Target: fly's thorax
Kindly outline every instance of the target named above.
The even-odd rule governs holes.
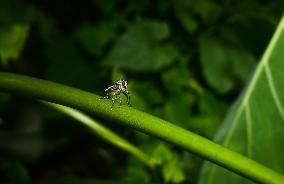
[[[129,93],[127,89],[127,81],[125,80],[120,80],[118,81],[117,81],[112,85],[105,89],[105,91],[107,94],[107,98],[111,98],[112,102],[112,106],[111,109],[114,105],[114,103],[119,97],[119,100],[120,106],[122,102],[120,94],[123,93],[125,95],[127,102],[128,105],[130,105],[130,98]]]

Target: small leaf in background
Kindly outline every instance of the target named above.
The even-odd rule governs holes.
[[[162,74],[162,79],[163,85],[167,92],[168,92],[168,96],[164,106],[164,118],[169,121],[182,127],[187,128],[190,122],[192,114],[192,110],[191,108],[195,100],[195,97],[192,92],[192,88],[191,82],[192,80],[190,72],[186,69],[186,63],[180,62],[178,66],[165,70]]]
[[[220,5],[215,2],[211,0],[204,0],[202,1],[194,0],[194,11],[197,15],[201,17],[204,23],[208,24],[212,24],[218,20],[222,14],[223,9],[222,8]]]
[[[220,124],[224,117],[227,107],[227,105],[208,91],[204,91],[198,98],[198,102],[197,100],[198,106],[198,114],[193,117],[192,118],[189,124],[189,129],[192,131],[196,132],[201,135],[205,136],[212,139],[216,132]]]
[[[19,56],[24,46],[26,39],[28,35],[29,27],[27,24],[15,24],[8,26],[4,26],[0,28],[0,56],[3,66],[7,65],[9,60],[12,59],[16,60]]]
[[[198,26],[198,21],[196,21],[193,17],[193,11],[189,11],[189,9],[192,9],[192,1],[182,0],[176,0],[175,2],[174,0],[175,13],[177,18],[188,33],[192,33],[197,29],[199,25]]]
[[[191,120],[192,115],[191,108],[192,100],[194,97],[189,94],[184,93],[181,93],[180,96],[168,98],[166,103],[164,107],[164,118],[172,123],[185,128],[188,128]]]
[[[185,12],[178,11],[178,15],[177,15],[180,21],[185,28],[189,33],[193,33],[198,27],[198,23],[194,18],[189,15],[186,15]]]
[[[284,128],[283,124],[284,120],[284,98],[283,94],[284,84],[284,64],[283,60],[284,46],[284,33],[283,29],[284,25],[284,17],[280,23],[254,74],[250,82],[238,100],[231,109],[215,137],[216,142],[228,148],[247,156],[252,159],[280,173],[284,174],[284,159],[283,155],[284,149]],[[200,177],[200,184],[220,184],[231,183],[235,184],[242,183],[252,183],[252,182],[212,163],[206,162],[203,167],[203,170]]]
[[[207,24],[212,24],[216,22],[221,17],[222,13],[222,6],[221,6],[213,1],[209,0],[205,0],[201,1],[195,0],[187,1],[189,0],[177,0],[173,2],[175,3],[174,4],[176,16],[188,33],[190,33],[194,32],[198,28],[200,23]],[[197,20],[200,19],[204,22],[199,21]]]
[[[228,62],[225,55],[225,52],[221,44],[217,41],[213,39],[208,37],[203,36],[199,38],[199,46],[200,58],[202,66],[203,74],[205,77],[208,83],[216,90],[221,93],[225,93],[229,91],[233,88],[233,82],[231,79],[231,64],[233,63]]]
[[[244,82],[244,81],[254,65],[255,60],[253,56],[249,53],[243,50],[238,49],[229,47],[214,39],[204,35],[199,38],[199,52],[202,66],[203,74],[210,85],[218,92],[222,94],[228,93],[230,91],[235,87],[235,80],[240,80],[238,81]]]
[[[151,114],[157,114],[159,113],[155,111],[159,109],[153,108],[152,107],[159,105],[164,101],[163,97],[159,88],[156,87],[154,83],[140,81],[133,80],[129,81],[129,90],[131,97],[131,104],[136,108],[147,112],[151,112]]]
[[[251,74],[252,73],[256,63],[256,60],[251,53],[248,52],[243,50],[232,49],[228,49],[227,52],[227,54],[228,60],[232,62],[233,64],[233,69],[232,74],[234,77],[235,78],[239,80],[243,83],[248,80],[249,74]]]
[[[130,83],[130,89],[131,89],[141,96],[147,103],[152,105],[157,104],[159,104],[163,102],[163,97],[161,93],[157,87],[153,83],[147,82],[134,81]]]
[[[180,183],[184,181],[185,179],[185,175],[182,169],[180,168],[179,163],[178,157],[176,153],[171,159],[170,161],[165,164],[162,170],[164,179],[166,183],[170,182],[175,183]]]
[[[155,146],[152,151],[153,152],[152,155],[157,161],[158,159],[160,163],[161,163],[165,161],[170,160],[172,158],[172,154],[173,154],[171,149],[166,145],[163,143],[159,142],[155,144]]]
[[[162,172],[163,178],[166,183],[182,183],[185,179],[186,177],[184,172],[183,169],[179,163],[180,163],[180,158],[179,158],[177,153],[173,152],[168,146],[163,143],[160,143],[154,148],[153,153],[153,157],[157,159],[157,160],[161,160],[162,168]]]
[[[190,72],[187,68],[186,63],[180,62],[179,61],[178,66],[170,68],[170,69],[163,71],[162,75],[162,79],[163,85],[166,90],[170,95],[175,96],[179,96],[181,92],[182,93],[187,92],[186,89],[191,87],[192,77]]]
[[[103,50],[105,47],[115,36],[116,25],[114,23],[108,22],[103,22],[103,23],[96,25],[90,25],[92,24],[87,25],[79,26],[77,30],[75,32],[75,36],[82,45],[88,52],[97,56],[100,56],[103,52]]]
[[[141,20],[131,25],[123,35],[119,37],[110,52],[108,57],[103,64],[110,66],[117,67],[130,70],[139,71],[148,71],[157,70],[169,65],[169,64],[173,62],[178,53],[177,49],[173,46],[167,43],[160,44],[160,41],[164,40],[169,37],[169,29],[167,23],[159,21]]]
[[[200,96],[198,104],[199,112],[203,114],[203,115],[214,114],[217,116],[221,116],[223,118],[222,116],[224,115],[226,107],[226,104],[219,99],[211,93],[208,91],[206,91]]]

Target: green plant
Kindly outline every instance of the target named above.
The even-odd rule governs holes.
[[[217,164],[255,181],[263,183],[279,183],[284,182],[284,177],[276,172],[257,163],[235,152],[231,151],[208,140],[158,118],[129,107],[122,107],[114,110],[110,110],[110,102],[101,102],[99,96],[86,92],[51,82],[7,73],[0,73],[0,84],[2,90],[15,93],[29,95],[29,96],[73,107],[100,117],[106,118],[110,120],[135,129],[145,133],[156,137],[199,155]],[[281,49],[281,39],[284,39],[283,33],[284,21],[284,17],[280,22],[278,28],[258,68],[246,95],[244,97],[244,102],[240,103],[239,113],[244,108],[257,81],[261,73],[267,65],[271,57],[274,53],[278,54]],[[272,91],[275,102],[279,101],[276,91]],[[280,115],[282,110],[278,103],[276,103],[276,107],[280,110]],[[280,61],[278,56],[276,61]],[[271,85],[271,80],[269,84]]]
[[[91,0],[50,3],[43,1],[0,0],[0,71],[11,72],[0,74],[0,92],[5,90],[9,93],[0,93],[0,183],[106,183],[110,184],[119,183],[193,183],[225,184],[230,183],[251,183],[255,181],[265,183],[282,183],[280,174],[284,174],[283,161],[283,105],[282,84],[283,79],[282,45],[283,39],[281,22],[259,65],[256,60],[261,56],[283,12],[284,1],[271,1],[251,0],[247,1],[191,0],[147,0],[135,1]],[[109,100],[98,100],[97,94],[103,95],[103,90],[113,82],[122,79],[128,80],[133,108],[114,106],[114,110],[110,110]],[[240,93],[245,83],[247,84],[240,97],[231,108],[222,124],[226,111]],[[47,106],[36,102],[33,98],[45,99],[56,103],[46,102]],[[10,73],[24,74],[46,80],[40,82],[34,78],[28,78]],[[58,85],[47,81],[53,81],[67,86]],[[237,156],[234,152],[242,154],[245,158]],[[214,144],[206,139],[212,140],[219,145]],[[204,158],[211,160],[203,163]],[[256,72],[252,75],[254,67]]]
[[[95,135],[96,134],[103,139],[120,148],[132,154],[143,162],[152,169],[155,165],[155,160],[153,160],[147,155],[143,153],[143,152],[133,145],[126,140],[121,137],[102,125],[97,121],[85,114],[75,109],[57,104],[44,101],[42,101],[42,103],[53,108],[58,110],[63,113],[64,113],[80,122],[84,124],[94,131]]]

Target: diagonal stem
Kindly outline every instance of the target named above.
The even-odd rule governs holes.
[[[156,160],[152,159],[151,157],[147,155],[138,148],[117,134],[107,128],[100,123],[96,120],[85,114],[75,109],[61,105],[45,101],[41,101],[42,103],[55,109],[69,116],[87,126],[99,137],[103,139],[111,144],[116,146],[128,152],[137,158],[145,164],[151,168],[152,168],[157,164]]]
[[[100,97],[91,93],[69,87],[48,81],[9,73],[0,72],[0,90],[11,93],[15,93],[40,99],[75,108],[102,118],[106,118],[112,121],[156,137],[168,142],[181,148],[187,150],[200,156],[221,166],[250,179],[258,183],[268,183],[275,184],[284,183],[284,176],[238,153],[234,152],[211,141],[191,132],[151,115],[137,110],[128,106],[124,106],[110,110],[111,102],[107,101],[103,101],[99,99]]]

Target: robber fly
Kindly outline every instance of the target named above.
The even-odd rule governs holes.
[[[127,89],[127,81],[125,80],[118,80],[112,85],[105,89],[106,96],[101,98],[103,99],[107,99],[111,98],[112,102],[111,110],[113,107],[115,102],[119,97],[119,104],[121,107],[122,101],[120,95],[121,93],[125,95],[127,99],[127,103],[130,107],[130,98],[129,93]]]

